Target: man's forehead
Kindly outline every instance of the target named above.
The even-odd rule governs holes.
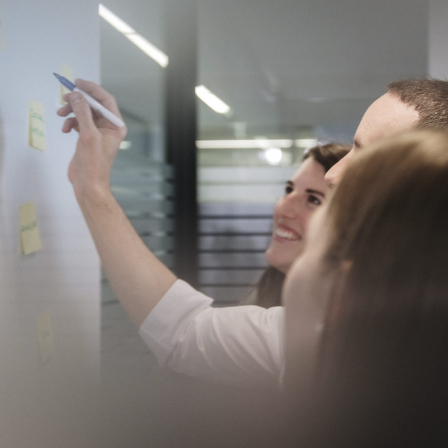
[[[369,107],[364,115],[356,132],[355,139],[355,146],[362,147],[367,145],[381,138],[405,131],[414,127],[418,121],[418,113],[413,106],[405,104],[396,96],[390,93],[387,93],[378,99]]]

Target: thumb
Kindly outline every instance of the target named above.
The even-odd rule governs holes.
[[[81,93],[77,92],[72,92],[70,95],[70,104],[78,122],[80,135],[91,132],[96,129],[95,123],[94,123],[91,109],[89,105]]]

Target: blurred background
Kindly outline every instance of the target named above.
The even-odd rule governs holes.
[[[351,142],[358,123],[368,106],[384,93],[388,82],[404,78],[426,76],[428,69],[428,4],[426,0],[391,1],[312,0],[207,0],[188,1],[174,0],[107,0],[101,6],[101,84],[115,95],[130,131],[114,166],[113,187],[116,197],[149,247],[180,276],[214,298],[219,305],[237,302],[258,279],[265,265],[263,253],[269,240],[273,204],[282,195],[284,184],[295,170],[304,150],[318,142]],[[103,301],[112,301],[106,286]]]

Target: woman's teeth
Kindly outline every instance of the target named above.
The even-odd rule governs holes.
[[[298,240],[298,236],[295,233],[281,229],[276,229],[274,233],[278,237],[290,240]]]

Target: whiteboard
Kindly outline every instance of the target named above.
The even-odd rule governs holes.
[[[0,18],[5,47],[0,52],[0,342],[0,391],[2,398],[0,413],[8,413],[13,424],[0,428],[0,446],[40,446],[38,441],[49,444],[58,436],[59,446],[72,446],[62,440],[69,424],[63,409],[71,408],[69,403],[86,399],[79,391],[92,386],[99,376],[100,348],[100,266],[96,251],[67,177],[67,169],[75,148],[76,136],[61,134],[63,120],[54,113],[60,105],[60,86],[51,73],[60,71],[62,63],[72,68],[75,76],[99,82],[99,30],[98,3],[91,0],[0,0]],[[18,212],[20,204],[35,202],[43,247],[41,251],[25,256],[20,253]],[[28,103],[32,99],[45,105],[46,149],[43,153],[28,146]],[[44,364],[38,357],[36,315],[51,309],[54,341],[54,356]],[[75,446],[83,446],[79,437]],[[61,406],[62,395],[65,405]]]

